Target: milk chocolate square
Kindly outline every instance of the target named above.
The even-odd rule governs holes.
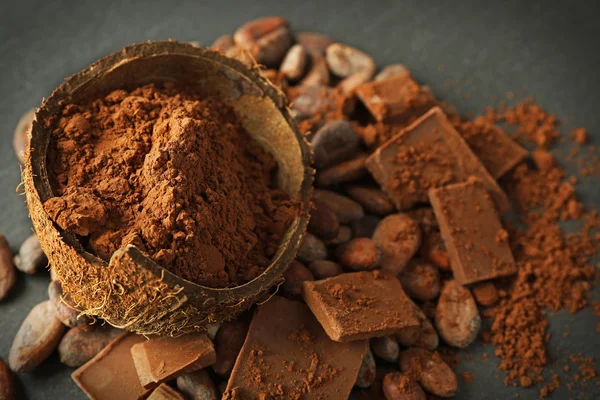
[[[257,308],[250,326],[249,331],[230,378],[224,398],[229,400],[280,399],[347,399],[354,384],[361,364],[368,347],[368,341],[362,340],[349,343],[339,343],[331,340],[305,304],[276,296]]]
[[[440,227],[440,231],[449,255],[452,269],[456,280],[463,285],[516,273],[516,264],[508,240],[508,233],[503,227],[491,197],[479,180],[472,179],[467,182],[434,189],[429,192],[431,203]]]
[[[139,381],[131,353],[131,347],[136,344],[147,340],[145,337],[128,333],[124,333],[118,337],[93,358],[74,372],[71,377],[75,382],[86,394],[92,400],[128,400],[145,399],[150,391],[142,386]]]
[[[373,81],[363,84],[356,89],[356,94],[377,121],[388,121],[401,122],[406,121],[412,117],[418,117],[430,108],[435,105],[435,101],[431,93],[428,88],[421,86],[411,78],[410,72],[378,81]]]
[[[367,168],[400,210],[408,210],[420,203],[425,203],[429,201],[428,193],[430,189],[465,181],[470,175],[480,179],[492,196],[499,210],[504,213],[510,209],[510,204],[506,195],[469,147],[465,141],[450,123],[443,112],[439,107],[434,107],[415,122],[378,148],[366,161]]]
[[[331,339],[341,342],[384,336],[399,332],[404,329],[419,326],[419,322],[413,310],[411,302],[404,292],[399,280],[394,276],[376,270],[367,272],[347,273],[323,280],[303,283],[303,295],[306,302]]]
[[[213,364],[216,360],[216,353],[212,342],[206,333],[194,333],[175,338],[169,337],[157,337],[132,346],[131,352],[140,382],[146,388],[153,388],[166,381],[185,373],[197,370]]]
[[[466,125],[461,131],[462,136],[473,151],[494,179],[499,179],[527,157],[528,152],[516,142],[503,130],[493,124],[477,121]]]

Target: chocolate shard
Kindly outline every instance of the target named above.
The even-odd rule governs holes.
[[[406,329],[410,329],[419,326],[419,321],[414,312],[411,302],[404,292],[400,283],[395,276],[377,270],[367,272],[347,273],[323,280],[312,282],[303,282],[303,295],[306,302],[331,339],[340,342],[346,342],[390,335]]]
[[[459,129],[464,139],[492,176],[496,179],[500,178],[526,158],[529,153],[516,142],[502,129],[495,125],[485,122],[480,118],[470,123],[463,123]]]
[[[146,398],[150,391],[141,386],[131,354],[131,347],[136,344],[148,340],[143,336],[128,333],[124,333],[118,337],[93,358],[73,373],[72,378],[91,400],[133,400]]]
[[[161,383],[172,379],[182,374],[200,369],[213,364],[216,360],[216,353],[212,342],[206,333],[193,333],[175,338],[171,337],[158,337],[132,346],[131,353],[140,382],[145,388],[150,389],[156,387]]]
[[[467,182],[430,190],[429,194],[432,205],[440,227],[440,231],[450,258],[450,263],[456,280],[463,285],[512,274],[516,272],[516,264],[508,240],[508,233],[503,227],[491,196],[486,190],[481,182],[470,178]]]
[[[337,343],[329,338],[305,304],[276,296],[264,304],[260,305],[255,313],[245,342],[228,383],[224,399],[264,399],[268,398],[337,399],[348,398],[356,379],[363,358],[368,348],[368,341],[361,340],[350,343]]]
[[[442,110],[438,107],[434,107],[411,125],[378,148],[366,161],[366,167],[400,210],[408,210],[418,204],[429,202],[428,190],[454,183],[464,182],[471,176],[475,176],[482,181],[494,200],[500,212],[504,214],[510,210],[510,204],[506,195],[457,131],[450,123]]]
[[[147,400],[187,400],[184,396],[176,390],[167,385],[168,384],[163,383],[154,390],[148,398]]]
[[[383,80],[373,81],[363,84],[356,89],[356,93],[358,97],[377,121],[407,122],[411,117],[415,118],[423,114],[430,108],[435,105],[435,100],[428,88],[420,85],[411,77],[410,73],[407,69],[406,72]]]

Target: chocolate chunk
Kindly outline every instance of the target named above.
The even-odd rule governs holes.
[[[75,382],[86,394],[90,398],[96,400],[112,400],[117,399],[130,400],[146,398],[150,390],[144,388],[139,381],[131,352],[132,345],[148,340],[144,337],[134,334],[124,333],[113,341],[92,359],[73,373],[72,377]]]
[[[148,398],[148,400],[185,400],[185,397],[174,389],[167,385],[168,384],[163,383],[154,390]]]
[[[386,79],[363,84],[356,89],[356,94],[377,121],[384,121],[405,122],[411,117],[417,117],[423,114],[430,108],[435,105],[435,101],[428,88],[421,86],[413,80],[409,73],[395,75]]]
[[[493,178],[498,179],[521,162],[527,157],[528,152],[518,144],[502,129],[490,123],[486,123],[481,119],[476,119],[473,123],[460,125],[464,129],[460,129],[463,137],[475,154],[481,161]]]
[[[224,399],[308,398],[348,398],[355,381],[363,358],[368,348],[368,341],[357,341],[350,343],[336,343],[329,338],[305,304],[276,296],[264,304],[259,306],[253,317],[248,335],[228,383]]]
[[[194,333],[175,338],[169,337],[155,338],[133,345],[131,349],[133,360],[140,382],[144,388],[150,389],[181,374],[203,368],[212,364],[216,361],[216,353],[212,342],[205,333]]]
[[[491,197],[480,182],[476,180],[470,180],[465,183],[456,184],[429,191],[430,199],[440,227],[441,234],[449,254],[451,266],[456,280],[463,285],[516,273],[516,265],[508,241],[508,234],[503,227]]]
[[[475,176],[482,181],[503,214],[511,208],[506,195],[477,158],[464,140],[449,122],[440,107],[434,107],[410,126],[381,146],[367,159],[366,167],[400,210],[410,209],[419,203],[429,202],[427,191],[430,189],[465,181],[471,176]]]
[[[419,322],[415,315],[410,301],[404,292],[400,283],[396,277],[378,271],[341,274],[332,278],[314,282],[305,282],[303,295],[306,302],[328,334],[333,340],[343,342],[389,335],[410,327],[419,327]]]

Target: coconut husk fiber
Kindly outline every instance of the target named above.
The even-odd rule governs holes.
[[[266,297],[269,289],[280,282],[282,274],[293,259],[307,225],[313,175],[310,148],[290,115],[284,95],[263,77],[257,67],[250,68],[217,52],[171,41],[132,45],[99,60],[81,72],[69,78],[37,109],[30,134],[23,176],[28,207],[40,243],[65,291],[85,314],[100,317],[112,325],[142,334],[176,335],[205,329],[207,324],[231,319],[260,299]],[[46,168],[46,156],[52,128],[51,119],[60,113],[63,104],[92,100],[115,90],[159,81],[170,81],[183,84],[202,93],[216,93],[237,112],[245,128],[278,162],[278,186],[300,204],[300,212],[287,231],[277,252],[264,272],[252,281],[236,287],[219,289],[202,286],[182,279],[158,265],[133,246],[129,245],[115,252],[108,263],[86,251],[75,235],[63,230],[49,218],[41,205],[53,196]]]

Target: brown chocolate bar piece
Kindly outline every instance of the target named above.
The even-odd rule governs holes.
[[[169,337],[157,337],[132,346],[131,352],[140,382],[146,388],[153,388],[166,381],[185,373],[197,370],[213,364],[216,360],[216,353],[212,342],[206,333],[194,333],[175,338]]]
[[[74,372],[71,377],[75,382],[86,394],[92,400],[113,400],[118,399],[127,400],[144,399],[150,391],[140,384],[131,354],[131,347],[136,344],[147,340],[142,336],[128,333],[124,333],[118,337],[93,358]]]
[[[163,383],[154,390],[147,400],[186,400],[184,396],[174,389],[167,385],[168,384]]]
[[[288,300],[279,296],[275,296],[257,308],[250,326],[249,331],[230,378],[224,398],[229,400],[276,399],[344,399],[348,397],[355,382],[361,364],[368,347],[368,341],[362,340],[349,343],[340,343],[332,341],[327,335],[307,306],[300,302]]]
[[[492,124],[483,122],[482,120],[477,120],[472,123],[465,126],[461,131],[462,136],[493,178],[498,179],[524,160],[527,156],[528,152],[516,142],[503,130]]]
[[[420,203],[429,202],[428,190],[454,183],[465,182],[469,176],[474,176],[481,180],[492,196],[499,210],[503,214],[510,210],[510,204],[506,195],[469,147],[465,141],[450,123],[443,112],[439,107],[434,107],[411,125],[377,149],[366,161],[367,168],[400,210],[408,210]]]
[[[420,85],[414,81],[409,72],[378,81],[373,81],[363,84],[356,89],[356,94],[377,121],[391,121],[400,122],[408,120],[411,117],[418,117],[434,105],[435,101],[429,89]]]
[[[411,302],[404,292],[400,282],[395,276],[377,270],[367,272],[347,273],[323,280],[303,283],[303,295],[306,302],[331,339],[342,342],[385,336],[398,332],[404,329],[419,326],[419,322],[413,310]]]
[[[431,203],[440,227],[440,231],[449,255],[452,269],[456,280],[463,285],[516,273],[516,264],[508,240],[508,233],[503,227],[491,197],[480,181],[471,178],[466,182],[447,186],[442,188],[434,189],[429,192]]]

